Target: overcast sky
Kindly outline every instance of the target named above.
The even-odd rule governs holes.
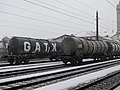
[[[99,13],[99,31],[101,36],[109,35],[111,36],[115,34],[117,29],[116,26],[117,25],[116,20],[116,9],[109,3],[105,0],[0,0],[0,38],[1,38],[5,36],[11,37],[14,36],[20,36],[36,38],[54,38],[60,36],[64,34],[74,34],[78,36],[94,35],[95,29],[95,15],[97,9]],[[115,7],[119,2],[119,0],[109,0],[109,2],[111,2]]]

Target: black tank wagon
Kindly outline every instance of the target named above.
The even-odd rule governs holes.
[[[103,60],[110,59],[119,58],[120,54],[120,43],[107,41],[96,41],[88,40],[81,38],[73,36],[72,36],[65,38],[62,42],[62,47],[64,55],[62,57],[62,61],[66,64],[68,63],[66,62],[71,62],[71,64],[76,65],[76,64],[80,64],[82,61],[82,59],[89,58],[91,58],[95,60]]]
[[[52,60],[53,59],[57,59],[58,54],[62,52],[61,48],[60,44],[61,45],[60,43],[52,40],[42,39],[37,39],[22,37],[15,37],[11,38],[9,43],[8,46],[8,54],[9,52],[8,59],[9,63],[11,64],[15,63],[16,64],[21,64],[22,62],[27,63],[29,63],[29,59],[32,58],[37,58],[48,57]]]

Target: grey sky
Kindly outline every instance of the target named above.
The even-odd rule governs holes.
[[[0,0],[0,38],[2,38],[4,36],[12,37],[13,36],[21,36],[39,38],[54,38],[61,35],[66,34],[75,34],[79,32],[78,36],[91,35],[93,35],[93,33],[95,30],[95,11],[98,10],[99,12],[99,25],[100,35],[104,36],[105,35],[114,35],[116,32],[116,9],[109,4],[106,0],[26,0],[32,2],[32,3],[27,2],[23,0]],[[112,4],[116,6],[119,2],[119,0],[109,0]],[[42,7],[40,6],[41,4],[42,6]]]

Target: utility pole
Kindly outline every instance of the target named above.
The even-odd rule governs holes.
[[[98,32],[99,34],[98,29],[98,11],[96,11],[96,40],[99,40],[99,35]]]

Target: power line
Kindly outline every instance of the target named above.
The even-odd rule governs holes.
[[[70,26],[60,24],[56,23],[54,23],[47,21],[42,20],[30,17],[28,17],[16,14],[7,12],[1,11],[0,12],[2,13],[11,15],[19,17],[25,18],[38,21],[50,24],[52,24],[64,27],[75,29],[78,29],[79,31],[79,28],[77,28]]]
[[[112,17],[108,17],[108,15],[103,14],[105,13],[98,12],[100,13],[106,18],[104,18],[102,17],[104,20],[109,21],[115,23],[117,23],[115,21],[110,18]],[[95,11],[96,11],[96,9],[85,4],[79,1],[80,0],[75,0],[76,2],[86,7]],[[107,18],[108,18],[109,19],[105,19]]]
[[[14,14],[14,16],[24,17],[24,18],[38,20],[36,21],[40,21],[41,20],[37,19],[29,17],[19,15],[15,14]],[[70,28],[79,29],[74,27],[64,25],[58,24],[57,25],[58,25]],[[53,23],[45,21],[42,20],[42,22],[45,22],[51,24],[55,24],[56,25],[56,23]],[[9,14],[11,14],[12,16],[13,14],[14,13],[9,13]],[[24,8],[20,8],[18,7],[16,8],[22,9]],[[6,11],[5,13],[4,11],[4,13],[8,14],[8,11],[7,13]],[[89,28],[91,27],[83,25],[86,27],[90,27]],[[83,26],[81,25],[77,23],[78,25]],[[5,3],[4,2],[4,4],[5,4]],[[6,3],[6,5],[7,5],[7,4]],[[25,8],[25,10],[26,10],[26,9]],[[33,10],[33,12],[34,12],[34,11]],[[104,28],[105,28],[105,27],[104,26]]]
[[[65,3],[58,0],[53,0],[60,3],[61,3],[61,4],[71,8],[80,12],[85,14],[86,15],[90,16],[94,18],[95,17],[81,10],[74,7],[72,7],[69,5]]]
[[[29,31],[28,30],[36,31],[40,31],[38,29],[34,29],[21,27],[16,26],[4,25],[0,25],[0,27],[11,28],[21,29]],[[52,31],[54,30],[50,31],[51,30],[47,31],[43,30],[42,31],[51,33],[60,34],[62,33],[54,32]],[[86,32],[86,30],[82,31],[80,32]]]
[[[90,22],[86,20],[82,19],[79,18],[66,13],[53,9],[39,4],[26,0],[23,1],[25,1],[38,6],[42,7],[55,12],[68,16],[78,20],[86,22],[91,24],[95,24],[92,22]]]
[[[117,23],[115,24],[108,22],[104,20],[100,20],[102,21],[100,23],[106,26],[111,27],[116,26]]]
[[[56,1],[65,5],[69,7],[74,8],[60,1],[56,0]],[[45,4],[47,3],[42,2],[38,0],[35,0],[44,4]],[[107,29],[109,28],[105,27],[105,25],[100,27],[104,28],[108,28]],[[54,7],[56,6],[53,6],[48,4],[47,5]],[[75,7],[74,9],[76,10]],[[87,15],[88,15],[88,14],[87,13]]]
[[[79,12],[79,9],[77,9],[68,5],[67,4],[62,2],[58,0],[54,0],[62,4],[71,8],[75,10],[78,10]],[[102,22],[103,25],[100,27],[105,28],[109,29],[106,27],[106,24],[105,26]],[[86,13],[85,13],[83,14],[90,15]],[[88,7],[90,6],[85,5]],[[80,2],[78,0],[76,1]],[[108,28],[109,26],[107,24]],[[94,17],[93,15],[92,17]]]
[[[62,25],[62,26],[67,27],[66,25]],[[19,8],[18,6],[17,8],[19,8],[19,9],[23,9],[23,8]],[[73,27],[74,29],[78,29],[78,28],[75,28]],[[80,24],[76,23],[81,26]],[[35,19],[35,18],[32,18],[32,19]],[[69,27],[69,28],[72,28],[72,27]],[[51,23],[50,21],[49,23]],[[55,22],[54,24],[56,24]],[[87,27],[84,25],[85,27]],[[5,4],[5,3],[4,3]],[[7,4],[6,5],[7,5]],[[9,5],[9,4],[8,4]],[[15,7],[16,7],[16,6]],[[25,9],[26,10],[26,9]],[[29,10],[28,11],[29,11]],[[34,11],[33,11],[34,12]],[[25,16],[26,17],[26,16]],[[29,17],[28,17],[29,18]],[[31,18],[31,17],[30,18]],[[57,25],[58,25],[58,24]],[[61,25],[60,25],[61,26]],[[104,28],[105,28],[105,27]]]
[[[113,25],[111,26],[100,22],[101,25],[102,23],[102,26],[109,27],[113,27]]]
[[[116,8],[110,1],[106,0],[110,5],[116,9]]]
[[[116,22],[109,20],[106,19],[101,17],[101,19],[100,17],[101,21],[103,21],[112,25],[113,24],[118,24]]]
[[[36,31],[36,29],[27,28],[14,26],[4,25],[0,25],[0,26],[4,27],[15,28],[19,29],[28,30]],[[56,33],[56,32],[50,31],[51,30],[47,31],[44,30],[44,32]],[[57,32],[59,35],[60,33]]]
[[[12,5],[2,2],[0,2],[0,4],[6,5],[10,7],[16,8],[22,10],[36,14],[34,13],[38,14],[42,14],[41,15],[49,17],[54,19],[63,21],[71,23],[78,25],[79,25],[81,24],[71,21],[70,21],[56,17],[51,16],[44,14],[34,11],[33,11],[23,8]],[[87,27],[87,26],[86,25],[86,27]]]
[[[36,26],[40,26],[41,25],[37,25],[25,23],[18,22],[7,20],[0,19],[0,21],[4,22],[2,21],[7,22],[19,24],[28,25]],[[93,27],[84,25],[78,24],[80,26],[89,28],[94,29]]]
[[[85,16],[79,15],[81,14],[74,13],[68,10],[57,7],[47,3],[37,0],[34,1],[36,1],[49,6],[55,8],[59,9],[60,10],[68,12],[75,15],[80,16],[93,20],[93,19],[90,18]]]
[[[78,0],[75,0],[76,2],[86,7],[95,11],[96,11],[96,9],[87,5],[83,3]]]
[[[120,11],[120,10],[116,8],[117,7],[113,5],[110,1],[106,0],[111,6],[115,8],[115,9]],[[119,14],[119,13],[118,12],[118,14]]]
[[[3,13],[12,15],[24,18],[35,20],[47,23],[52,24],[53,24],[66,27],[69,28],[71,28],[79,30],[79,28],[77,28],[69,26],[58,24],[45,21],[33,18],[24,16],[11,13],[0,11],[1,12]],[[81,26],[87,27],[91,28],[88,26],[78,24]],[[107,27],[102,27],[105,28]],[[15,23],[17,23],[16,21]],[[94,29],[93,27],[92,29]]]
[[[100,25],[100,27],[106,29],[110,29],[108,28],[104,25]]]
[[[116,6],[115,6],[108,0],[106,0],[110,5],[116,9],[117,9]],[[113,21],[111,21],[114,23],[117,23]],[[110,21],[109,19],[108,21]]]

